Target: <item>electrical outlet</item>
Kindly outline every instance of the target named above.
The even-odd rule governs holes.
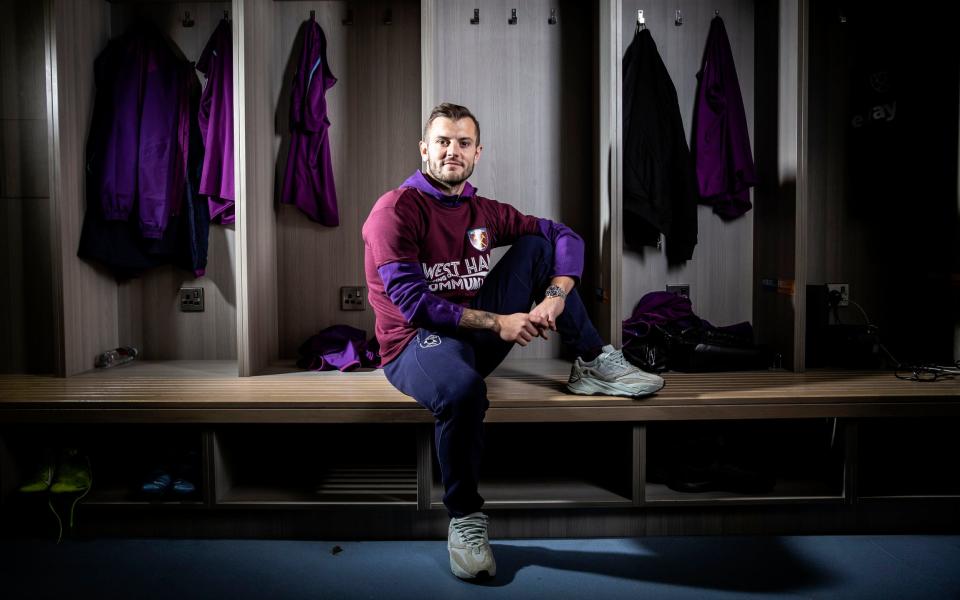
[[[669,284],[665,287],[667,292],[676,294],[683,297],[690,298],[690,284]]]
[[[191,287],[182,287],[179,291],[180,310],[186,312],[200,312],[204,311],[204,292],[203,288]]]
[[[836,305],[841,306],[849,306],[850,292],[850,286],[845,283],[827,283],[828,297],[834,294],[832,292],[837,292],[840,297],[839,301]]]
[[[366,309],[365,298],[365,287],[361,286],[345,286],[340,288],[341,310],[348,311],[361,311]]]

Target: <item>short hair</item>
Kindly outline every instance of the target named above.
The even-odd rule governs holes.
[[[457,121],[464,118],[468,118],[472,119],[475,125],[477,138],[475,143],[479,144],[480,138],[480,126],[477,119],[468,108],[458,105],[452,103],[444,102],[433,108],[431,113],[425,124],[423,132],[423,141],[428,141],[428,132],[433,121],[440,117],[446,117],[453,121]]]

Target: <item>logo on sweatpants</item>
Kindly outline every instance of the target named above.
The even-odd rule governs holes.
[[[426,337],[419,340],[419,346],[425,349],[430,348],[441,345],[441,338],[437,335],[431,334]]]

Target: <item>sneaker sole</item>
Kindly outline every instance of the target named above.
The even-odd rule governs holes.
[[[663,388],[664,384],[629,385],[613,383],[608,383],[601,380],[590,378],[581,378],[576,382],[567,384],[567,389],[575,394],[582,395],[606,395],[636,397],[652,395]]]

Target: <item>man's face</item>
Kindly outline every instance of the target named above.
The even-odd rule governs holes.
[[[482,149],[477,143],[477,134],[475,125],[472,119],[464,118],[454,121],[446,117],[438,117],[431,123],[426,140],[419,143],[422,160],[427,163],[429,174],[436,180],[452,188],[459,186],[471,176]]]

